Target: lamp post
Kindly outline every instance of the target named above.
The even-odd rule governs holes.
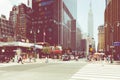
[[[56,21],[57,20],[53,20],[56,25],[57,23],[58,27],[58,45],[60,45],[60,27],[61,23]]]
[[[110,45],[111,51],[111,55],[110,60],[112,64],[113,62],[113,52],[114,46],[113,45],[114,39],[113,41],[114,37],[113,39],[114,35],[114,25],[113,27],[110,23],[110,27],[111,37],[111,47]]]
[[[40,32],[39,28],[36,33],[36,30],[33,31],[33,30],[30,31],[31,35],[32,33],[34,37],[34,51],[35,53],[34,60],[36,63],[36,58],[37,54],[36,49],[36,41],[37,43],[36,39],[37,33],[41,33]]]
[[[45,29],[44,27],[44,29],[43,32],[44,30],[43,35],[43,42],[45,43],[46,42],[45,39],[46,34]]]

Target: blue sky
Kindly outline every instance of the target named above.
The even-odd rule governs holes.
[[[92,2],[92,6],[94,21],[94,33],[96,34],[94,34],[96,42],[97,42],[97,37],[98,39],[97,34],[98,36],[98,30],[97,29],[99,25],[103,25],[104,23],[104,12],[105,4],[105,0],[91,0]],[[87,33],[88,29],[87,31],[87,22],[88,16],[89,6],[90,0],[78,0],[78,8],[77,6],[78,9],[77,14],[78,22],[81,27],[81,29],[83,33]],[[1,0],[0,2],[0,6],[1,10],[0,8],[0,14],[5,14],[7,17],[7,19],[9,15],[9,11],[13,8],[11,7],[15,4],[20,4],[21,2],[26,3],[27,3],[27,0]],[[3,7],[5,8],[2,8]]]
[[[97,27],[100,25],[104,24],[104,12],[105,4],[104,0],[91,0],[92,2],[92,7],[94,22],[94,31],[96,32]],[[83,32],[86,33],[87,33],[87,24],[88,16],[89,6],[90,0],[78,0],[78,21],[81,26],[82,29],[84,29]]]

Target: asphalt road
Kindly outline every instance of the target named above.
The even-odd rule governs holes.
[[[35,64],[29,64],[17,65],[5,67],[1,67],[0,70],[0,80],[69,80],[73,74],[74,74],[81,68],[87,64],[85,63],[46,63],[48,64],[44,63],[39,63]]]

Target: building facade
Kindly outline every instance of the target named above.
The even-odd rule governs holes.
[[[14,29],[14,37],[13,37],[16,42],[16,38],[17,34],[16,36],[17,27],[16,27],[18,24],[18,7],[17,6],[13,6],[12,11],[10,11],[10,15],[9,20],[12,24]]]
[[[104,25],[105,29],[105,48],[106,54],[113,54],[114,52],[114,59],[118,59],[118,55],[119,57],[120,55],[119,51],[120,53],[120,47],[118,43],[117,45],[114,43],[118,42],[119,44],[120,40],[120,35],[119,37],[120,31],[120,26],[119,28],[120,24],[120,4],[119,6],[120,2],[119,0],[111,0],[107,6],[105,12],[105,27]]]
[[[30,25],[31,27],[32,25],[31,19],[32,9],[28,7],[24,4],[21,4],[17,6],[13,6],[12,11],[10,13],[10,18],[9,19],[10,21],[13,25],[15,34],[14,35],[15,41],[26,41],[29,35],[27,34],[29,33],[31,33],[26,30],[29,29]]]
[[[13,29],[14,29],[12,25],[9,20],[8,21],[4,15],[1,15],[0,20],[0,42],[3,41],[1,42],[6,42],[13,41],[14,33]]]
[[[104,27],[103,25],[102,25],[98,27],[98,47],[97,51],[100,52],[104,52],[105,46],[105,40]]]
[[[74,18],[76,15],[74,11],[74,15],[74,17],[72,13],[73,11],[72,12],[71,8],[68,8],[69,4],[68,6],[67,3],[63,0],[32,0],[32,7],[33,11],[32,20],[32,25],[31,29],[35,32],[37,39],[36,37],[36,42],[47,42],[51,44],[49,45],[60,45],[64,47],[62,48],[71,48],[71,46],[75,48],[76,48],[76,19]],[[35,38],[31,38],[30,37],[31,41],[34,41],[31,39],[33,39]],[[74,34],[72,33],[73,31],[74,33]],[[32,37],[32,35],[30,36]],[[72,29],[73,28],[75,29]],[[75,40],[72,40],[73,39]]]
[[[77,0],[63,0],[63,1],[67,7],[74,18],[75,19],[77,20]]]

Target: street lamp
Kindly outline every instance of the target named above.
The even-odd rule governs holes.
[[[60,43],[60,39],[59,41],[60,37],[59,39],[60,35],[60,31],[59,26],[60,28],[61,23],[56,21],[57,20],[53,20],[56,25],[57,23],[58,27],[58,46]]]
[[[34,58],[35,56],[34,61],[37,61],[35,59],[37,54],[36,49],[36,39],[37,33],[40,33],[40,30],[39,29],[36,31],[31,30],[30,33],[34,35],[34,50],[35,54]]]
[[[112,52],[111,53],[111,60],[110,58],[111,62],[112,64],[113,62],[113,53],[114,45],[113,47],[114,39],[113,41],[114,37],[113,39],[114,35],[114,24],[113,27],[110,23],[110,27],[111,37],[111,46],[110,47]]]
[[[6,52],[4,51],[6,50],[2,49],[2,53]]]
[[[43,35],[43,42],[45,43],[46,42],[45,39],[46,34],[45,29],[44,27],[44,29],[43,32],[44,30]]]

